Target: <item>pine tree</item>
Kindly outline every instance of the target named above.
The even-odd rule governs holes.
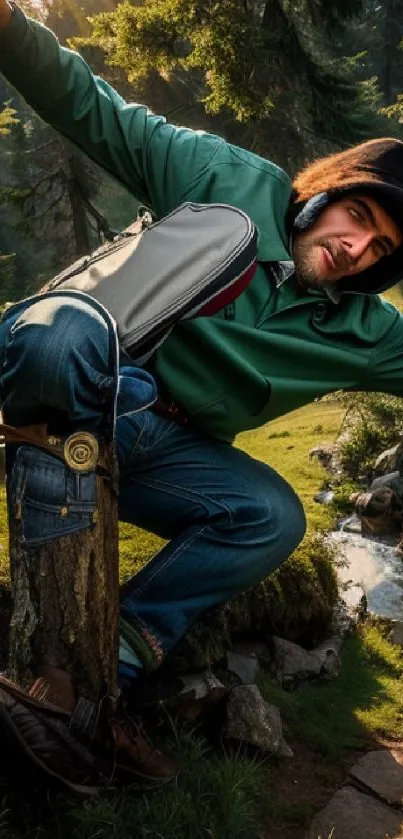
[[[104,50],[109,65],[124,69],[130,82],[139,86],[158,71],[161,76],[170,79],[179,74],[181,79],[196,88],[207,112],[232,118],[247,127],[246,142],[262,153],[271,153],[268,137],[277,132],[283,146],[288,131],[291,158],[295,165],[316,149],[316,153],[359,141],[378,131],[373,88],[356,81],[353,67],[340,60],[329,48],[328,29],[342,30],[361,9],[362,0],[343,0],[330,4],[320,0],[269,0],[265,3],[237,0],[203,0],[148,0],[139,6],[125,1],[112,12],[99,15],[92,19],[93,33],[90,42]]]

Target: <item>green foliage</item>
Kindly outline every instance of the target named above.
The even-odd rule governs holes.
[[[395,101],[392,105],[386,106],[380,109],[381,113],[387,117],[391,119],[396,119],[399,123],[403,123],[403,93],[398,93]]]
[[[0,287],[1,291],[0,298],[3,303],[13,297],[15,285],[15,254],[10,254],[4,255],[0,253]]]
[[[342,484],[334,489],[334,497],[331,506],[335,513],[340,516],[344,516],[352,512],[353,508],[353,504],[350,500],[350,496],[354,493],[362,491],[362,486],[352,481],[344,481]]]
[[[223,0],[219,3],[212,0],[153,0],[137,5],[125,0],[112,12],[92,17],[93,34],[88,43],[103,48],[109,65],[123,68],[130,81],[138,84],[157,71],[167,79],[175,72],[199,85],[199,94],[208,113],[230,112],[237,121],[245,123],[262,123],[275,117],[295,123],[301,132],[301,122],[313,122],[312,130],[334,142],[348,142],[360,139],[370,128],[376,113],[368,105],[367,90],[356,84],[347,62],[337,60],[327,46],[326,27],[334,27],[336,19],[340,25],[360,9],[361,3],[357,0],[350,9],[342,2],[336,4],[332,13],[324,2],[303,0],[295,4],[280,0],[269,0],[261,14],[239,0]],[[78,46],[88,42],[76,40]]]
[[[381,116],[394,120],[399,119],[400,108],[399,104],[401,91],[403,87],[403,53],[401,46],[403,35],[403,7],[400,0],[385,0],[381,3],[375,3],[371,0],[363,0],[361,16],[355,20],[353,27],[346,27],[342,33],[336,29],[331,38],[339,55],[357,53],[356,78],[363,80],[369,78],[375,79],[380,99],[379,105]],[[389,127],[384,125],[384,133],[399,133],[399,123]]]
[[[357,17],[363,10],[363,0],[334,0],[330,3],[324,3],[320,0],[306,0],[306,6],[314,21],[318,21],[320,19],[325,26],[328,33],[334,36],[335,31],[343,30],[346,23]]]
[[[344,473],[354,480],[360,475],[370,479],[376,457],[385,449],[395,444],[403,432],[403,404],[401,399],[386,394],[368,393],[351,395],[347,394],[337,397],[347,408],[344,423],[345,438],[341,443],[339,449],[340,460]]]
[[[15,276],[14,269],[14,258],[15,254],[2,254],[0,250],[0,287],[2,290],[2,294],[6,294],[7,300],[12,294],[12,290]],[[8,105],[0,112],[0,137],[8,136],[11,132],[11,127],[19,123],[14,109]],[[0,198],[3,192],[0,187]]]
[[[11,128],[12,126],[17,124],[18,120],[16,117],[16,111],[8,105],[0,112],[0,136],[5,136],[10,134]]]
[[[237,120],[242,121],[257,117],[262,118],[269,114],[273,105],[270,95],[262,95],[257,68],[258,63],[266,64],[264,31],[250,15],[244,4],[229,0],[201,3],[184,0],[153,0],[141,6],[135,6],[125,0],[113,13],[105,13],[92,19],[93,29],[92,43],[99,45],[106,51],[110,64],[125,68],[130,82],[140,82],[157,69],[164,76],[178,68],[202,70],[208,92],[203,101],[208,112],[217,113],[224,108],[232,110]]]

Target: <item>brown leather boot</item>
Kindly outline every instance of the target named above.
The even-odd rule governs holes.
[[[76,698],[71,677],[67,671],[52,665],[42,665],[38,670],[38,678],[31,689],[31,694],[35,685],[39,687],[42,682],[43,688],[43,698],[71,713],[73,712],[76,705]]]
[[[106,722],[106,729],[110,733],[112,746],[110,754],[108,745],[105,753],[101,742],[101,751],[104,755],[106,764],[110,762],[113,769],[113,782],[136,783],[150,787],[157,786],[174,778],[178,772],[178,765],[171,759],[152,746],[139,723],[121,711],[118,716]],[[43,665],[38,670],[38,677],[29,691],[37,698],[49,702],[72,714],[77,704],[71,676],[67,671],[52,665]],[[97,743],[104,738],[99,731],[92,746],[97,752]],[[88,742],[86,736],[83,740]]]
[[[116,773],[118,777],[127,782],[145,784],[151,787],[165,783],[175,778],[179,770],[179,765],[172,759],[165,755],[151,744],[141,726],[139,722],[124,714],[110,721],[110,726],[115,748]]]

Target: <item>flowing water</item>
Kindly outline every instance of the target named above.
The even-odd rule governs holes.
[[[342,583],[359,584],[366,594],[369,612],[379,616],[397,620],[403,620],[403,556],[396,552],[397,538],[362,536],[359,519],[355,516],[351,516],[341,524],[340,530],[332,533],[331,538],[332,543],[336,545],[343,562],[337,572]]]

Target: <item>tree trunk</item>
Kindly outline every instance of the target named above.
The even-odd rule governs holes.
[[[77,694],[96,702],[107,696],[113,698],[117,696],[118,615],[119,607],[118,584],[118,539],[116,479],[97,474],[97,509],[92,527],[71,535],[61,537],[34,548],[27,548],[23,545],[21,516],[9,509],[10,554],[13,607],[10,629],[9,676],[19,683],[26,684],[31,680],[39,666],[45,664],[55,665],[69,671]],[[109,443],[103,451],[110,476],[115,476],[113,443]]]

